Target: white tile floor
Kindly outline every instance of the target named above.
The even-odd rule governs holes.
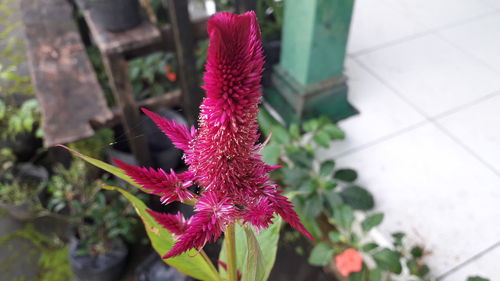
[[[339,165],[352,167],[360,171],[360,181],[378,196],[378,209],[386,212],[386,220],[380,230],[386,234],[399,230],[409,233],[410,240],[423,244],[432,251],[427,258],[434,275],[445,281],[461,281],[472,275],[482,275],[496,281],[500,280],[500,138],[500,0],[357,0],[352,24],[346,72],[350,80],[349,100],[362,114],[340,122],[341,127],[348,133],[346,141],[333,144],[328,154],[337,158]]]

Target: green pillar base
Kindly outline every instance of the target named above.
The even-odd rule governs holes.
[[[345,76],[331,78],[315,84],[304,86],[295,79],[283,68],[278,65],[274,69],[272,80],[273,86],[264,90],[264,97],[266,102],[278,112],[287,124],[325,115],[329,117],[335,122],[359,113],[347,100],[347,96],[348,88]]]

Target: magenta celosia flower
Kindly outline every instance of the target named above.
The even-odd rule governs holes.
[[[262,146],[255,143],[259,140],[257,116],[259,103],[261,99],[260,82],[264,64],[259,26],[254,12],[249,12],[242,15],[236,15],[229,13],[220,13],[212,16],[208,22],[208,31],[210,39],[206,69],[204,77],[206,96],[201,105],[198,130],[188,128],[161,117],[147,110],[142,109],[172,141],[175,146],[184,151],[184,158],[189,167],[188,171],[180,174],[145,168],[135,167],[119,161],[114,162],[147,192],[161,196],[161,201],[166,204],[174,201],[195,202],[195,214],[187,222],[182,216],[149,212],[160,224],[177,236],[177,243],[163,258],[173,257],[192,248],[201,248],[209,241],[214,241],[219,238],[227,226],[237,221],[253,225],[258,230],[267,228],[275,214],[279,214],[282,218],[311,239],[311,236],[303,226],[294,210],[291,202],[277,190],[278,186],[269,180],[268,173],[279,167],[266,165],[258,153]],[[198,195],[188,189],[194,182],[202,189]]]

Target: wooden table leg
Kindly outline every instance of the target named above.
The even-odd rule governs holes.
[[[180,84],[182,92],[183,108],[186,113],[186,116],[190,124],[195,125],[197,121],[200,102],[201,104],[202,97],[199,78],[199,74],[196,68],[196,59],[194,53],[194,49],[193,28],[189,16],[187,1],[171,0],[167,0],[168,9],[170,18],[170,23],[172,27],[173,31],[180,77]]]
[[[140,124],[140,114],[136,105],[130,80],[128,73],[128,64],[124,57],[119,55],[114,55],[110,56],[103,56],[103,60],[109,80],[110,86],[114,95],[118,108],[121,112],[122,123],[131,149],[139,165],[149,167],[153,165],[147,142],[147,138],[143,133]]]

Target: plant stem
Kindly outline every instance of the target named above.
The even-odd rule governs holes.
[[[222,281],[222,279],[219,274],[219,273],[210,259],[203,250],[199,252],[205,261],[206,261],[209,266],[211,271],[216,275],[219,281]]]
[[[237,281],[236,255],[235,231],[235,229],[234,224],[230,224],[232,225],[228,226],[225,235],[226,235],[225,240],[226,246],[227,268],[228,277],[228,281]]]

